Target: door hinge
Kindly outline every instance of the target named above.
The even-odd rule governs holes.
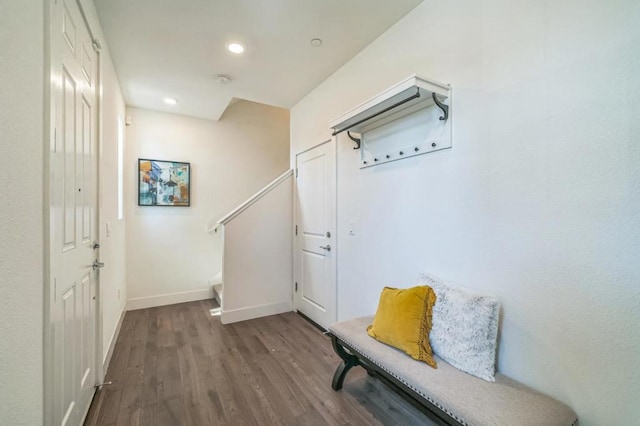
[[[54,128],[54,130],[53,153],[56,153],[57,151],[57,128]]]
[[[299,291],[298,290],[298,284],[299,283],[295,282],[295,292]]]
[[[298,227],[296,224],[295,229],[295,235],[298,235]]]
[[[298,175],[298,170],[296,167],[295,172],[295,176],[297,179]]]

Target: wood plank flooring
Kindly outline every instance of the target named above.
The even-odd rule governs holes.
[[[347,377],[342,391],[334,392],[331,387],[332,375],[340,360],[333,352],[330,340],[311,324],[294,312],[222,326],[218,317],[210,315],[209,310],[215,306],[213,301],[201,301],[127,312],[105,380],[114,382],[95,394],[85,425],[319,425],[429,425],[433,424],[424,414],[360,368],[353,369]]]

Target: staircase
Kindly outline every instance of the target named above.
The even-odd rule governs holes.
[[[221,323],[226,324],[291,311],[292,307],[293,265],[293,170],[288,170],[221,219],[217,223],[210,231],[221,238],[222,248],[222,271],[211,280],[215,299],[220,305]]]

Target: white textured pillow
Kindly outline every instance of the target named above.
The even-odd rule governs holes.
[[[495,381],[495,359],[500,305],[498,300],[494,297],[479,294],[429,274],[421,274],[418,278],[418,284],[431,286],[436,294],[437,300],[433,308],[432,327],[430,335],[430,343],[434,353],[451,365],[469,374],[491,382]]]

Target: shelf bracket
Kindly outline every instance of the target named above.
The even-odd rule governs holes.
[[[361,139],[353,136],[351,134],[348,130],[347,133],[347,135],[351,140],[355,142],[357,146],[353,148],[355,150],[360,149],[361,145]]]
[[[444,115],[439,117],[439,120],[444,121],[448,120],[449,111],[448,113],[449,108],[448,105],[443,104],[437,97],[436,93],[432,91],[432,100],[433,98],[435,104],[443,111]]]

